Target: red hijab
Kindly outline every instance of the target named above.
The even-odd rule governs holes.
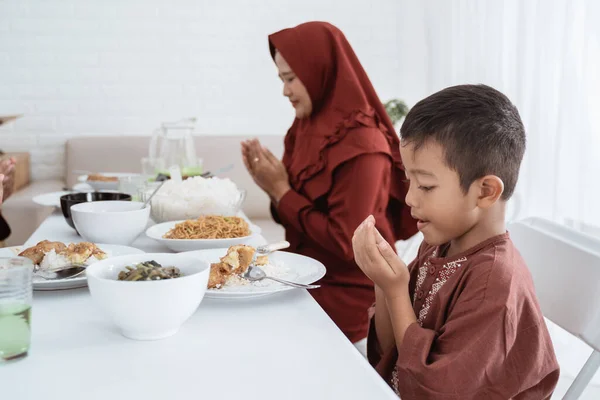
[[[269,36],[269,42],[272,58],[278,50],[290,67],[307,89],[313,105],[312,115],[304,119],[295,119],[285,138],[285,152],[282,160],[288,171],[291,186],[297,191],[304,192],[314,199],[326,194],[330,189],[335,168],[346,161],[365,153],[383,152],[390,155],[393,161],[392,183],[390,194],[392,204],[394,230],[397,239],[408,237],[416,232],[416,225],[410,216],[409,207],[404,206],[406,187],[403,182],[404,174],[399,149],[399,138],[367,75],[343,33],[333,25],[323,22],[308,22],[293,28],[285,29]],[[375,128],[383,134],[378,137],[360,138],[351,134],[354,128]]]

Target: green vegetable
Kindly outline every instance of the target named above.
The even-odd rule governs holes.
[[[179,269],[172,266],[168,267],[164,267],[152,259],[151,261],[142,262],[134,266],[126,266],[118,275],[118,280],[129,281],[145,281],[156,280],[171,279],[181,277],[182,275]]]

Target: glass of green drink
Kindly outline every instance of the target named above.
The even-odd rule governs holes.
[[[26,357],[30,348],[31,324],[32,283],[33,263],[27,258],[15,257],[13,258],[0,258],[0,364]]]

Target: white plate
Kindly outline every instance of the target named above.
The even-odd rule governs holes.
[[[43,206],[47,206],[56,207],[60,208],[60,198],[64,195],[73,193],[69,191],[59,191],[57,192],[47,193],[35,196],[32,200],[36,203]]]
[[[243,244],[247,244],[252,240],[255,235],[260,234],[261,230],[258,226],[249,223],[251,235],[239,238],[219,239],[166,239],[162,237],[178,223],[185,222],[184,221],[172,221],[154,225],[146,230],[146,235],[151,238],[159,242],[175,252],[185,252],[206,249],[227,248],[234,245]]]
[[[74,191],[60,191],[42,194],[34,197],[32,200],[37,204],[44,206],[48,206],[60,208],[60,198],[64,195],[79,192],[87,192],[95,190],[87,184],[80,183],[73,186]]]
[[[109,190],[118,190],[119,186],[119,181],[106,182],[102,181],[87,181],[88,175],[82,175],[78,177],[78,181],[90,185],[93,189],[98,191]],[[119,178],[132,176],[133,177],[138,176],[141,174],[133,173],[122,173],[102,172],[98,173],[98,174],[110,177],[115,177]]]
[[[69,279],[46,280],[33,274],[33,290],[44,291],[70,289],[79,288],[87,286],[87,280],[85,273],[77,277]],[[118,256],[144,253],[144,251],[134,248],[125,246],[106,244],[98,244],[97,246],[102,250],[106,252],[108,256],[107,259],[113,257]],[[14,257],[27,248],[26,246],[14,246],[0,249],[0,257]]]
[[[281,275],[276,276],[282,279],[304,284],[311,284],[322,278],[326,274],[326,269],[324,265],[318,261],[308,257],[292,253],[278,251],[269,255],[269,261],[276,267],[280,267],[284,270]],[[255,283],[249,283],[245,285],[225,287],[221,289],[208,289],[205,295],[208,298],[231,299],[240,299],[258,297],[274,294],[280,292],[294,289],[293,287],[281,284],[277,282],[269,280],[265,280]],[[209,263],[215,263],[226,254],[227,249],[210,249],[191,252],[184,254],[191,254]]]

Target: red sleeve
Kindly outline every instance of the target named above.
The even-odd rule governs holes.
[[[272,203],[270,203],[270,212],[273,219],[277,224],[281,224],[281,221],[277,212],[277,210],[276,206]]]
[[[352,236],[359,224],[371,214],[376,214],[379,209],[385,210],[389,197],[389,190],[381,190],[389,186],[391,172],[391,161],[389,156],[381,153],[371,153],[358,156],[340,165],[335,171],[332,187],[327,197],[328,205],[328,215],[315,209],[311,201],[293,190],[289,190],[280,200],[277,209],[277,213],[284,226],[291,226],[296,230],[306,235],[311,241],[345,260],[351,261],[354,257],[352,247]]]

